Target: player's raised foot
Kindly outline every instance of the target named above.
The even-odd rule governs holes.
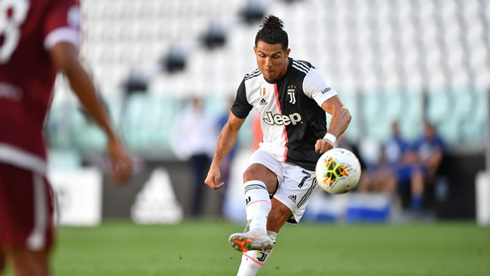
[[[250,250],[255,250],[267,252],[271,250],[273,246],[273,242],[270,238],[265,232],[255,231],[249,231],[245,233],[238,233],[232,234],[229,238],[230,245],[236,250],[242,252],[246,252]]]

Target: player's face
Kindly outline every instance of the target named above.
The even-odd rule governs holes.
[[[254,47],[254,49],[257,61],[257,64],[264,77],[268,80],[275,80],[280,78],[286,73],[288,65],[288,57],[291,49],[284,50],[281,44],[269,44],[262,41],[258,41],[257,46]]]

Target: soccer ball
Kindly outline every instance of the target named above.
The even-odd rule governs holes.
[[[349,192],[356,187],[359,181],[361,172],[360,164],[356,156],[351,151],[341,148],[334,148],[324,153],[317,162],[315,171],[318,184],[325,191],[332,194],[341,194]]]

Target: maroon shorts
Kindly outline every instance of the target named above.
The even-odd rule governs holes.
[[[33,251],[50,250],[53,243],[53,214],[54,210],[53,205],[53,193],[50,185],[45,177],[36,173],[3,163],[0,163],[0,244],[18,245],[22,245]]]

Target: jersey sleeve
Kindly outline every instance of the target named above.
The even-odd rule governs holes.
[[[67,42],[72,44],[78,48],[80,43],[80,29],[81,17],[79,4],[77,0],[56,0],[50,7],[43,25],[44,45],[45,49],[49,49],[60,42]]]
[[[316,69],[312,68],[309,72],[305,77],[303,83],[303,90],[305,95],[315,100],[320,107],[325,101],[334,96],[337,95],[337,92],[331,88]]]
[[[231,109],[231,112],[238,118],[243,119],[247,117],[250,111],[253,107],[248,101],[246,96],[246,92],[245,81],[244,79],[237,90],[237,93],[235,101]]]

